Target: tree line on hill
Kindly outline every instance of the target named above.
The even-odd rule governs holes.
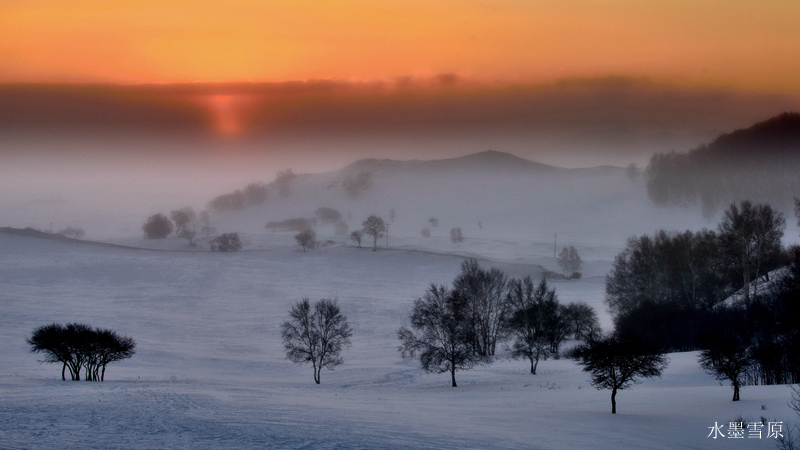
[[[711,143],[683,153],[671,152],[654,154],[646,170],[648,195],[653,202],[660,205],[683,205],[697,202],[701,204],[705,216],[710,218],[720,207],[742,199],[770,203],[782,209],[790,205],[792,197],[800,195],[800,180],[797,176],[797,170],[800,165],[800,113],[785,113],[748,128],[721,135]]]

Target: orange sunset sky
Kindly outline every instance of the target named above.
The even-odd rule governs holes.
[[[460,78],[494,82],[545,82],[565,78],[617,75],[649,78],[684,86],[724,88],[740,91],[800,95],[800,3],[796,0],[287,0],[194,0],[2,0],[0,8],[0,83],[100,83],[271,82],[317,79],[353,81],[392,80],[402,77],[430,77],[440,73],[456,73]]]

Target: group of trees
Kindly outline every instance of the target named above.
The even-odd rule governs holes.
[[[800,248],[784,249],[781,244],[785,222],[784,216],[768,205],[745,201],[728,207],[716,231],[704,230],[698,232],[670,233],[663,231],[629,240],[626,249],[616,257],[611,272],[607,277],[606,301],[614,318],[617,334],[665,351],[684,350],[702,350],[700,361],[702,367],[719,378],[731,380],[734,390],[734,400],[739,400],[739,386],[746,384],[792,383],[800,381],[800,311],[797,300],[800,296]]]
[[[148,217],[142,227],[145,239],[165,239],[174,232],[176,236],[188,239],[190,247],[197,247],[195,240],[199,232],[205,233],[206,237],[210,237],[211,233],[216,233],[216,229],[211,226],[210,213],[206,209],[198,214],[192,207],[184,207],[170,212],[170,217],[160,213]],[[226,233],[209,242],[211,250],[224,252],[241,250],[241,243],[237,233]]]
[[[362,224],[362,229],[351,232],[350,237],[353,242],[357,243],[358,247],[361,248],[363,238],[365,235],[373,238],[373,251],[377,251],[377,243],[378,239],[384,237],[388,231],[388,227],[385,221],[381,218],[375,215],[370,215]]]
[[[560,344],[569,336],[595,336],[600,332],[596,315],[588,305],[560,305],[554,292],[543,279],[535,289],[529,277],[522,280],[511,280],[499,269],[483,270],[474,258],[462,262],[461,272],[454,281],[452,289],[442,286],[431,285],[423,296],[415,301],[410,318],[411,329],[404,327],[398,331],[401,355],[418,357],[423,369],[430,372],[451,374],[452,386],[456,387],[455,374],[457,370],[467,370],[477,365],[490,363],[497,352],[497,345],[509,338],[515,339],[510,354],[516,358],[525,357],[531,361],[531,373],[535,374],[538,361],[552,355],[558,356]]]
[[[699,347],[703,322],[711,319],[710,313],[722,301],[738,291],[744,303],[748,304],[758,295],[759,287],[768,277],[769,272],[785,264],[786,256],[780,242],[785,224],[783,216],[768,205],[750,203],[746,201],[728,208],[717,231],[703,230],[696,232],[671,233],[661,230],[652,235],[630,238],[624,251],[615,258],[612,269],[606,280],[606,301],[619,331],[636,335],[667,350],[691,350]]]
[[[84,379],[88,381],[103,381],[107,364],[129,358],[135,353],[135,342],[131,337],[117,335],[113,330],[94,328],[83,324],[71,323],[64,325],[54,323],[36,328],[27,341],[33,353],[43,353],[45,356],[44,363],[62,363],[62,380],[66,380],[66,372],[69,371],[72,380],[80,380],[80,371],[84,370]]]

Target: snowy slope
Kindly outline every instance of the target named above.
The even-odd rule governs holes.
[[[234,254],[173,251],[146,251],[83,245],[0,233],[0,448],[77,448],[89,445],[110,448],[626,448],[775,448],[772,439],[708,439],[709,427],[741,416],[748,419],[791,420],[786,386],[744,387],[741,402],[730,402],[731,390],[700,370],[694,353],[673,354],[663,378],[650,380],[618,395],[619,415],[610,415],[609,392],[591,389],[585,374],[569,359],[542,361],[539,375],[530,375],[524,362],[502,358],[493,365],[458,373],[459,388],[450,388],[447,375],[425,374],[413,360],[399,358],[395,331],[406,323],[413,302],[430,283],[451,283],[468,248],[423,251],[413,242],[376,253],[338,242],[309,253],[298,252],[290,234],[245,234],[246,251]],[[57,366],[39,364],[24,342],[35,327],[51,322],[76,321],[112,329],[136,338],[139,352],[131,359],[108,367],[105,383],[61,382]],[[344,352],[345,365],[322,373],[322,385],[313,384],[310,367],[293,365],[283,355],[279,331],[289,306],[302,297],[337,297],[355,332],[352,347]],[[497,265],[516,275],[537,275],[553,261],[533,247],[527,260],[510,250],[512,245],[488,239],[474,243],[484,265]],[[602,311],[602,276],[609,262],[602,257],[587,262],[586,272],[597,274],[577,281],[553,281],[562,302],[584,300]]]

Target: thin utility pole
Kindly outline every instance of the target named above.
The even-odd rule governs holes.
[[[555,233],[554,242],[554,258],[556,258],[557,239],[557,233]]]

